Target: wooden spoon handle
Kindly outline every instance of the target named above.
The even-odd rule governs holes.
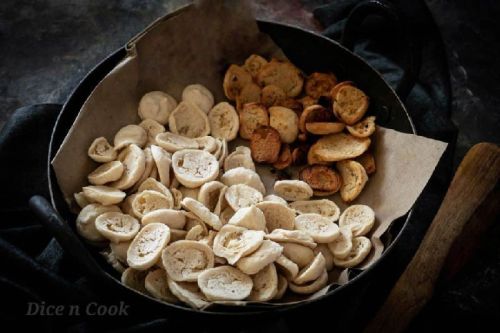
[[[364,332],[402,332],[432,296],[435,284],[453,241],[458,237],[464,226],[476,209],[498,182],[500,171],[500,149],[497,145],[488,143],[480,143],[471,148],[461,163],[454,177],[437,214],[433,220],[419,248],[404,272],[396,283],[383,306],[367,327]]]

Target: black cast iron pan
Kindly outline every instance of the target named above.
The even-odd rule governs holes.
[[[138,293],[122,285],[118,275],[100,256],[92,247],[86,245],[77,235],[74,228],[75,215],[71,213],[60,191],[50,163],[75,119],[82,105],[100,80],[114,68],[126,55],[125,48],[121,48],[97,65],[78,85],[64,105],[54,127],[49,150],[48,176],[51,196],[50,201],[38,196],[33,197],[30,202],[32,208],[41,219],[43,224],[52,232],[61,245],[83,269],[91,280],[95,281],[104,290],[113,290],[121,297],[129,299],[143,309],[182,314],[203,314],[207,316],[222,315],[237,317],[281,313],[288,310],[328,301],[335,303],[336,299],[348,296],[350,290],[354,290],[358,284],[372,274],[377,266],[383,265],[384,257],[398,240],[411,216],[411,211],[405,216],[395,221],[391,229],[392,242],[388,241],[384,256],[368,269],[364,271],[353,270],[349,284],[335,288],[320,298],[292,305],[268,308],[249,306],[243,308],[218,306],[208,311],[202,312],[178,305],[163,303],[155,299]],[[370,113],[377,115],[377,122],[381,125],[408,133],[415,133],[415,129],[402,101],[413,86],[418,66],[418,58],[411,41],[404,36],[394,36],[409,50],[405,73],[396,91],[392,89],[379,73],[358,56],[351,51],[358,26],[370,14],[380,15],[402,27],[397,14],[392,5],[380,1],[372,0],[360,4],[351,12],[344,30],[342,41],[343,45],[317,34],[297,27],[266,21],[258,21],[259,28],[270,36],[283,50],[292,62],[307,73],[314,71],[332,71],[342,80],[353,80],[371,99]]]

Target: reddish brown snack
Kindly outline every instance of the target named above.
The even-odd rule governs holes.
[[[376,170],[376,166],[374,156],[370,152],[366,152],[360,156],[356,158],[356,161],[360,163],[364,168],[366,172],[368,175],[373,174]]]
[[[331,89],[337,84],[337,80],[334,74],[328,73],[323,73],[315,72],[308,76],[305,85],[305,91],[307,95],[313,98],[317,99],[321,96],[330,98]]]
[[[252,134],[250,139],[250,143],[251,155],[254,161],[260,163],[269,163],[271,164],[277,161],[279,157],[281,144],[279,132],[275,129],[269,126],[263,126],[254,130]]]
[[[327,192],[331,194],[335,193],[340,189],[342,182],[340,175],[334,170],[328,166],[320,165],[313,165],[304,168],[300,171],[299,175],[299,179],[309,184],[314,191]]]
[[[314,105],[318,104],[318,99],[313,98],[309,96],[305,96],[298,100],[302,105],[304,109],[312,105]]]
[[[296,113],[299,118],[303,110],[302,102],[301,104],[299,101],[292,98],[286,98],[279,103],[275,104],[279,106],[285,107],[292,110]]]
[[[332,88],[330,96],[331,96],[332,100],[335,100],[337,94],[339,89],[343,87],[344,86],[348,85],[350,86],[354,86],[354,83],[351,81],[343,81],[338,83]]]
[[[231,65],[226,72],[224,78],[223,85],[223,89],[226,96],[229,100],[234,101],[240,93],[244,86],[252,82],[252,76],[242,67],[235,65]]]
[[[239,111],[239,115],[240,123],[239,132],[240,136],[244,139],[250,139],[252,134],[255,129],[261,126],[265,126],[269,125],[269,115],[267,110],[262,104],[256,103],[248,103],[244,104],[242,110]]]
[[[284,91],[279,87],[275,85],[269,85],[262,88],[261,95],[261,103],[267,107],[270,107],[276,105],[280,105],[280,104],[286,97],[286,95]]]
[[[299,130],[304,134],[307,130],[305,124],[311,122],[334,122],[335,120],[331,112],[324,107],[320,105],[313,105],[306,108],[302,113],[299,119]]]
[[[288,144],[283,144],[285,145],[282,145],[278,160],[274,163],[273,162],[273,167],[279,170],[282,170],[286,168],[292,164],[292,155],[291,150]]]
[[[308,146],[304,144],[302,144],[292,150],[292,161],[293,165],[303,165],[307,163],[307,158]]]

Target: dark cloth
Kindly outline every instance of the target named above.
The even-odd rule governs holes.
[[[186,327],[206,331],[221,329],[221,319],[216,319],[198,323],[187,320],[180,322],[170,313],[141,313],[140,318],[91,318],[81,317],[63,318],[47,316],[25,317],[27,303],[44,301],[48,304],[67,304],[78,303],[87,304],[92,301],[105,302],[122,299],[122,295],[116,295],[111,291],[104,292],[87,280],[84,273],[38,223],[28,208],[28,198],[34,194],[48,195],[46,172],[49,138],[60,107],[54,105],[44,105],[18,109],[0,134],[0,158],[1,162],[0,187],[7,195],[0,203],[0,260],[3,268],[0,272],[0,291],[10,302],[2,302],[0,315],[3,320],[22,316],[21,326],[35,324],[40,330],[75,331],[82,332],[92,330],[140,331],[160,329],[180,330]],[[450,147],[416,206],[413,217],[400,241],[386,259],[386,264],[391,270],[380,270],[345,299],[342,308],[325,301],[314,307],[302,308],[288,315],[266,320],[232,321],[235,326],[224,327],[228,331],[262,331],[285,332],[297,330],[310,321],[305,318],[329,319],[331,311],[336,311],[337,317],[328,327],[340,332],[359,330],[376,308],[415,250],[438,207],[450,178],[452,153],[455,131],[448,119],[450,105],[449,80],[439,34],[424,6],[416,6],[415,19],[422,20],[422,33],[429,37],[423,48],[423,65],[419,80],[406,102],[419,134],[449,142]],[[394,51],[394,44],[383,20],[371,20],[364,23],[363,28],[370,32],[361,35],[356,51],[382,73],[391,84],[395,85],[401,75],[401,69],[398,63],[402,52]],[[322,24],[328,27],[325,33],[331,38],[338,38],[347,14],[355,1],[337,1],[333,4],[316,9],[315,15]]]

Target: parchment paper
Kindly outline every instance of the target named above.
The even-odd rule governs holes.
[[[141,96],[148,91],[157,90],[166,91],[179,100],[183,87],[193,83],[201,83],[212,91],[217,102],[225,100],[222,89],[222,82],[225,69],[232,63],[240,64],[252,53],[283,58],[283,53],[268,36],[260,33],[249,6],[246,2],[234,1],[207,1],[185,8],[158,20],[131,41],[127,46],[128,56],[99,83],[86,101],[52,163],[61,190],[68,202],[72,201],[72,195],[86,185],[86,177],[97,165],[87,157],[87,149],[95,137],[104,136],[111,142],[116,131],[127,124],[138,123],[137,107]],[[394,220],[406,214],[413,205],[431,176],[446,147],[445,143],[418,136],[378,127],[376,132],[374,154],[378,170],[370,179],[362,194],[355,202],[370,205],[376,213],[376,224],[371,236],[374,248],[361,269],[367,268],[381,256],[384,246],[380,238]],[[346,283],[348,271],[331,273],[330,285],[308,298],[317,297],[327,292],[331,286]],[[267,189],[272,189],[275,178],[266,167],[258,167]],[[282,300],[281,304],[300,301],[305,299],[295,297]],[[333,199],[343,210],[345,206],[338,197],[334,195]],[[277,306],[281,303],[269,303]],[[240,305],[247,302],[236,302]]]

